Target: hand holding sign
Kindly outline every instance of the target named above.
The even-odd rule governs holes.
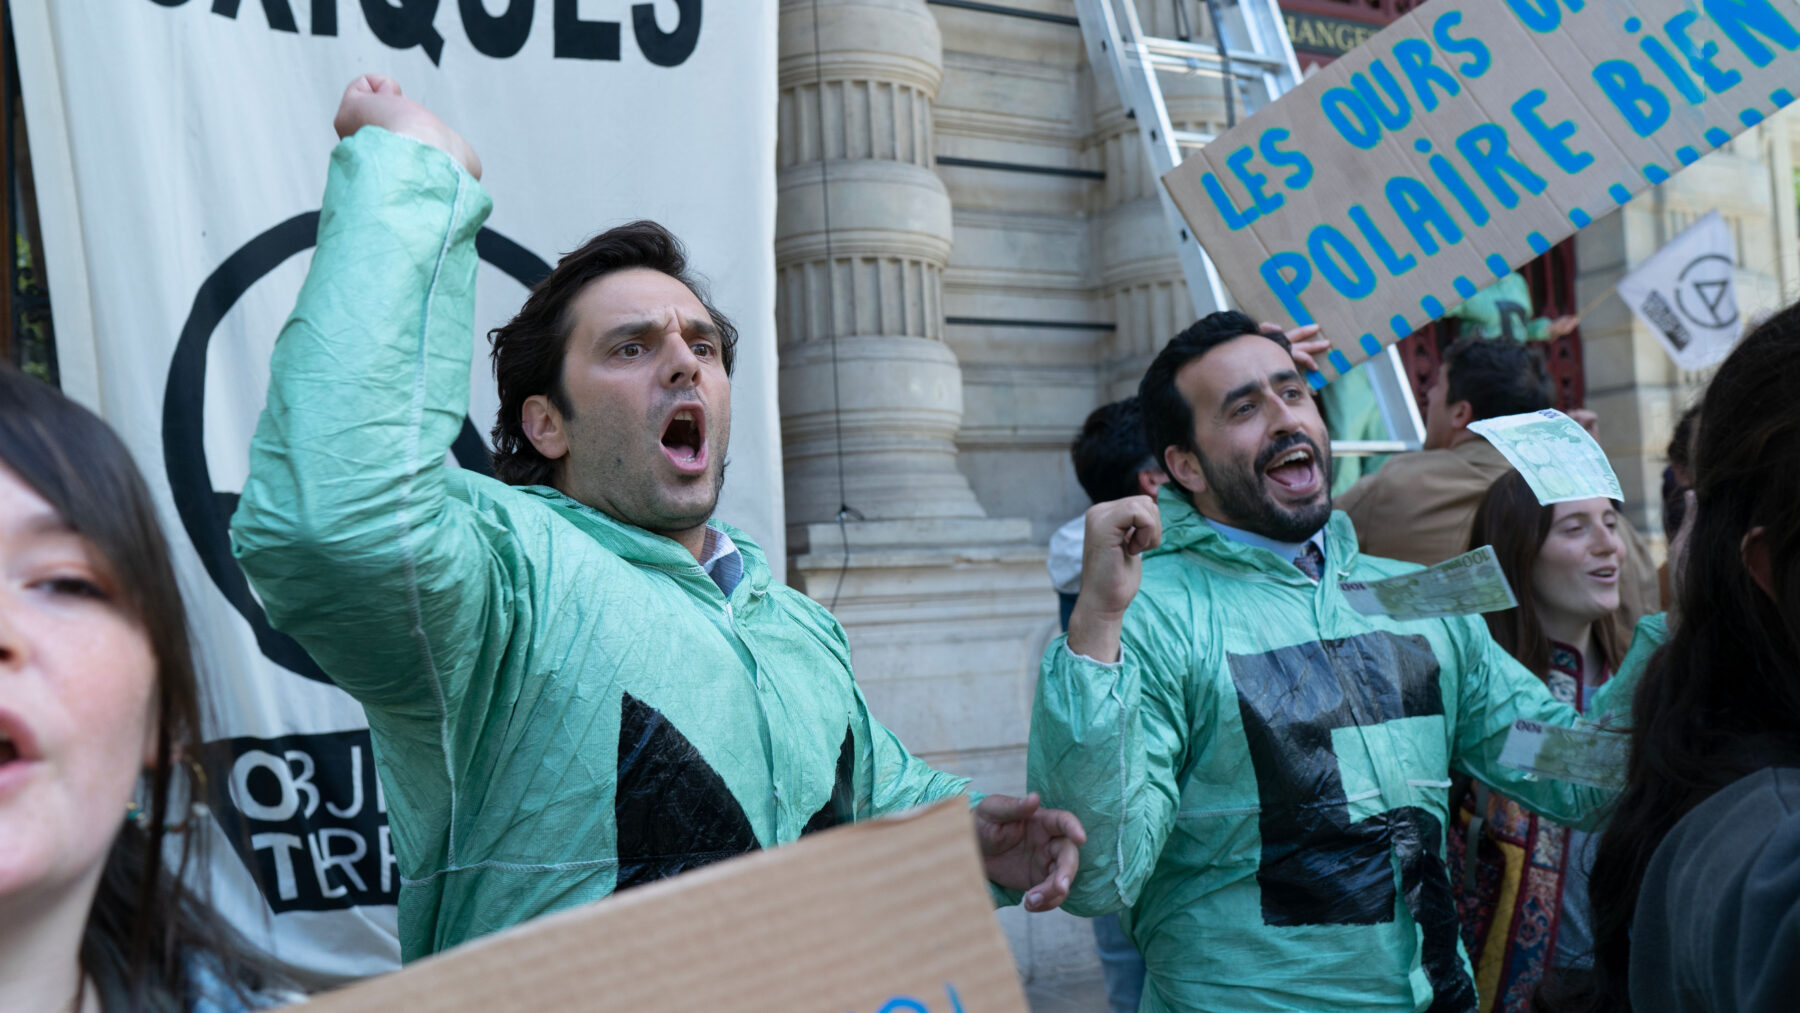
[[[1317,325],[1309,325],[1285,331],[1277,324],[1265,322],[1259,325],[1259,330],[1265,334],[1282,334],[1289,343],[1291,354],[1298,368],[1304,371],[1318,371],[1325,354],[1331,350],[1330,340],[1322,335]]]
[[[354,79],[346,89],[334,120],[334,128],[340,138],[347,138],[365,126],[376,126],[442,150],[458,161],[477,180],[481,175],[480,159],[469,144],[430,110],[403,95],[398,81],[376,74],[364,74]]]

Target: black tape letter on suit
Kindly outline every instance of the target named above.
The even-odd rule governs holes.
[[[660,711],[627,694],[622,697],[619,736],[619,758],[615,800],[618,870],[616,889],[621,890],[671,876],[761,847],[738,801],[718,773],[689,741]]]
[[[1522,343],[1529,340],[1529,323],[1531,319],[1530,308],[1511,301],[1502,301],[1495,304],[1500,319],[1502,336]]]
[[[616,890],[648,883],[761,848],[742,807],[722,778],[691,743],[660,711],[626,693],[621,700],[618,776],[615,795],[618,871]],[[855,819],[854,736],[848,728],[837,759],[833,793],[803,827],[803,835]]]
[[[1432,1013],[1476,1009],[1475,989],[1456,953],[1457,923],[1446,871],[1435,846],[1441,832],[1435,817],[1415,807],[1404,807],[1352,822],[1332,735],[1333,729],[1376,725],[1399,718],[1444,715],[1437,660],[1425,638],[1378,632],[1351,638],[1297,645],[1261,654],[1228,656],[1259,789],[1262,860],[1258,873],[1264,923],[1273,926],[1374,924],[1392,921],[1396,894],[1392,861],[1399,860],[1405,903],[1425,934],[1423,964],[1436,994]]]
[[[809,820],[801,831],[803,835],[854,821],[856,797],[854,778],[854,763],[855,753],[853,732],[847,729],[836,764],[833,792],[831,796]]]

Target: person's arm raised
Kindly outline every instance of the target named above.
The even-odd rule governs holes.
[[[350,135],[333,151],[315,252],[298,301],[275,346],[268,398],[252,444],[250,470],[232,526],[233,548],[275,627],[295,637],[334,680],[368,704],[435,718],[454,705],[477,658],[505,641],[510,620],[504,541],[453,492],[446,457],[467,413],[474,329],[475,237],[492,204],[470,172],[479,165],[455,133],[383,78],[361,77],[346,90],[335,125]]]
[[[1192,727],[1187,699],[1194,638],[1189,618],[1170,614],[1155,597],[1138,600],[1143,552],[1161,543],[1160,519],[1155,504],[1145,496],[1096,505],[1088,514],[1082,588],[1066,640],[1052,643],[1042,659],[1029,739],[1027,783],[1048,805],[1067,810],[1082,826],[1086,840],[1079,848],[1080,869],[1066,902],[1074,914],[1092,916],[1132,905],[1152,874],[1178,810],[1180,765]]]
[[[1161,544],[1160,514],[1154,501],[1145,495],[1094,505],[1087,511],[1081,589],[1069,621],[1067,641],[1069,650],[1102,663],[1114,663],[1120,658],[1120,636],[1124,613],[1137,593],[1142,573],[1142,553]]]

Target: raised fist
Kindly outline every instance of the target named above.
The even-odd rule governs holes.
[[[475,179],[481,177],[481,164],[477,155],[464,139],[427,108],[405,97],[398,82],[380,75],[366,74],[355,78],[345,90],[334,120],[334,128],[340,138],[347,138],[364,126],[373,125],[438,148],[457,160]]]

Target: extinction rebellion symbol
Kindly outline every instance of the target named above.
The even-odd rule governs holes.
[[[304,677],[329,684],[330,680],[299,644],[271,627],[231,554],[228,527],[240,494],[214,490],[206,457],[204,408],[208,346],[218,325],[245,292],[287,259],[315,245],[320,212],[304,212],[262,233],[227,258],[200,287],[178,341],[165,386],[162,434],[167,476],[182,524],[214,584],[251,626],[260,651],[273,662]],[[485,226],[476,238],[478,256],[529,289],[551,272],[548,264],[527,249]],[[466,417],[452,453],[463,468],[491,474],[485,446],[473,424]]]
[[[1737,323],[1738,310],[1733,293],[1733,278],[1734,264],[1730,258],[1715,253],[1695,258],[1682,270],[1675,287],[1676,304],[1681,313],[1696,326],[1711,330],[1722,330]]]

